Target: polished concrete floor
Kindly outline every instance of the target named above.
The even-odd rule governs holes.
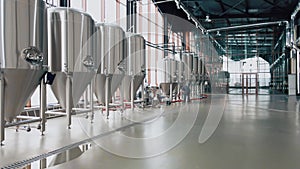
[[[266,95],[258,96],[221,95],[219,96],[211,96],[207,99],[187,104],[181,104],[148,109],[138,109],[132,113],[129,109],[122,114],[118,113],[111,114],[109,121],[98,112],[93,124],[83,116],[77,116],[72,119],[74,124],[71,130],[66,129],[64,118],[49,120],[47,124],[48,131],[44,137],[40,137],[37,131],[29,133],[22,132],[16,133],[11,129],[7,129],[7,138],[6,145],[0,149],[0,166],[51,151],[65,145],[72,143],[110,131],[115,131],[94,140],[90,149],[77,158],[66,163],[52,167],[53,169],[62,168],[94,168],[127,169],[154,169],[158,168],[169,169],[180,169],[184,168],[193,169],[288,169],[300,168],[300,126],[299,111],[300,103],[295,97],[281,96],[270,96]],[[215,130],[206,142],[199,141],[200,134],[205,128],[209,130]],[[214,117],[213,122],[207,123],[210,117]]]

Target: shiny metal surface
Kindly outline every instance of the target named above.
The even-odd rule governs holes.
[[[124,71],[124,67],[121,63],[127,55],[126,53],[125,46],[126,44],[125,33],[121,27],[116,25],[105,23],[101,23],[96,25],[95,39],[96,45],[96,53],[98,58],[101,58],[101,63],[98,69],[95,81],[95,93],[100,103],[105,104],[105,100],[106,80],[107,80],[106,76],[110,76],[110,86],[106,89],[110,90],[109,97],[113,95],[121,83],[125,73],[121,72]]]
[[[144,58],[146,57],[145,52],[145,39],[140,35],[138,34],[128,33],[126,34],[127,40],[127,54],[128,52],[127,61],[127,67],[126,74],[129,75],[144,75],[146,59]]]
[[[125,33],[122,28],[116,25],[104,23],[101,23],[96,25],[96,50],[97,56],[101,58],[101,64],[99,68],[98,69],[98,73],[103,74],[113,74],[117,72],[118,67],[122,60],[126,57],[125,46]]]
[[[70,105],[73,107],[75,107],[83,93],[95,75],[94,73],[86,72],[74,72],[72,75],[72,84],[71,101]],[[64,73],[66,72],[56,72],[56,76],[52,86],[51,87],[54,94],[63,108],[66,108],[66,89],[67,91],[66,85],[67,75]]]
[[[183,76],[185,76],[184,71],[184,62],[182,61],[178,61],[178,67],[177,65],[178,69],[178,82],[180,83],[184,82],[185,77]]]
[[[106,86],[105,85],[106,79],[106,75],[102,74],[97,74],[95,80],[95,94],[97,98],[100,103],[105,104],[105,90]],[[112,96],[118,88],[124,77],[124,75],[122,74],[113,74],[113,75],[110,80],[111,82],[110,90],[111,90],[109,95]],[[111,99],[110,100],[111,102]]]
[[[188,53],[184,53],[182,56],[182,60],[184,63],[184,70],[185,80],[192,80],[193,63],[193,55]]]
[[[146,61],[145,56],[146,58],[145,51],[145,39],[140,35],[138,34],[128,33],[126,34],[127,44],[127,58],[124,60],[126,64],[126,70],[125,74],[126,74],[123,81],[124,89],[124,97],[127,101],[131,100],[131,85],[133,85],[133,94],[135,95],[139,87],[140,87],[144,80],[145,76],[145,67]],[[133,77],[134,79],[134,84],[131,84],[131,81]]]
[[[198,63],[198,71],[200,75],[203,75],[204,73],[204,65],[202,60],[200,59]]]
[[[38,0],[0,0],[0,66],[4,75],[5,85],[4,89],[5,97],[5,104],[4,108],[6,121],[10,121],[17,115],[18,115],[23,108],[27,100],[36,88],[37,87],[42,76],[45,72],[42,66],[47,64],[47,55],[46,50],[47,46],[46,31],[46,15],[45,2]]]
[[[170,95],[170,85],[171,83],[160,83],[160,87],[162,90],[166,95]],[[178,85],[178,83],[172,83],[172,87],[172,91],[174,91]]]
[[[198,56],[194,56],[193,59],[193,71],[192,71],[194,75],[198,75],[199,71],[198,68],[199,70],[199,57]]]
[[[132,76],[125,75],[124,79],[123,80],[124,90],[125,88],[124,93],[124,99],[128,101],[131,100],[131,84],[132,86],[131,82]],[[137,75],[135,76],[134,77],[134,87],[133,85],[134,90],[134,94],[136,94],[137,91],[139,87],[140,87],[144,80],[145,76],[143,75]]]
[[[169,58],[164,60],[164,83],[166,83],[177,82],[178,80],[178,76],[179,72],[178,69],[180,65],[179,66],[179,62],[173,59],[172,59]]]
[[[72,76],[72,81],[71,106],[76,106],[76,105],[87,86],[91,81],[95,74],[95,70],[99,67],[100,58],[95,57],[94,44],[94,40],[93,36],[95,32],[95,23],[91,16],[87,14],[71,8],[48,8],[48,44],[49,66],[49,70],[57,74],[53,84],[52,89],[59,102],[63,108],[66,108],[66,80],[67,76]]]
[[[93,65],[96,69],[98,61],[93,50],[93,35],[95,31],[95,25],[94,21],[91,16],[87,14],[71,8],[48,8],[48,40],[49,70],[53,72],[91,72],[89,64]],[[87,61],[90,60],[90,63]]]

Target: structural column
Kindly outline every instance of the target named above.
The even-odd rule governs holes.
[[[69,74],[67,75],[66,84],[66,108],[67,120],[69,130],[71,127],[71,122],[72,124],[71,119],[72,107],[71,102],[72,96],[71,92],[72,94],[72,88],[71,75]]]
[[[4,107],[5,103],[4,96],[4,76],[2,70],[0,73],[0,128],[1,126],[0,133],[0,142],[1,146],[3,146],[3,142],[5,138],[5,128],[4,111]]]
[[[46,113],[45,115],[46,109],[46,86],[45,79],[43,78],[40,83],[40,113],[41,123],[41,127],[40,132],[41,130],[41,135],[44,135],[45,130],[46,118]]]

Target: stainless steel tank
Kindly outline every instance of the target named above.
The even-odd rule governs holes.
[[[199,59],[198,55],[195,55],[193,58],[193,71],[192,71],[195,76],[198,76],[199,70],[199,65],[198,67],[199,63]]]
[[[192,80],[192,76],[193,64],[193,55],[189,53],[184,53],[182,56],[182,60],[184,63],[184,72],[185,80],[188,81]]]
[[[178,61],[178,81],[179,83],[183,83],[185,79],[184,74],[184,62],[182,61]]]
[[[173,60],[175,59],[167,58],[164,62],[164,79],[162,83],[160,83],[160,87],[165,94],[168,95],[170,94],[170,87],[172,83],[172,92],[176,88],[179,81],[179,61]]]
[[[126,35],[127,43],[127,58],[125,59],[126,63],[126,74],[123,82],[124,84],[124,96],[126,100],[130,100],[131,88],[131,81],[134,77],[133,90],[134,95],[138,89],[143,82],[145,77],[145,66],[146,62],[145,45],[145,41],[144,37],[138,34],[131,33],[127,33]]]
[[[47,43],[46,36],[46,12],[45,3],[40,0],[0,0],[0,67],[2,74],[2,78],[4,81],[4,103],[5,121],[11,121],[23,109],[28,99],[32,94],[38,85],[43,75],[46,71],[42,66],[47,64],[46,43]]]
[[[125,44],[126,40],[125,37],[125,33],[121,27],[113,24],[104,23],[96,24],[96,51],[97,57],[101,58],[101,63],[98,69],[95,82],[95,93],[98,99],[101,103],[105,103],[105,86],[107,78],[105,77],[109,76],[111,85],[109,87],[110,92],[110,96],[116,91],[123,79],[124,75],[123,70],[124,72],[124,67],[121,63],[126,56]]]
[[[86,88],[93,78],[95,74],[95,70],[99,64],[99,60],[95,57],[94,46],[94,40],[93,35],[95,31],[95,23],[91,16],[86,13],[70,8],[59,7],[61,8],[48,8],[48,44],[49,66],[49,71],[56,73],[56,77],[52,86],[52,90],[62,107],[66,109],[66,82],[67,76],[71,76],[72,81],[71,106],[75,107]]]

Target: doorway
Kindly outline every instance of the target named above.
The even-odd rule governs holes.
[[[258,85],[259,87],[258,80],[258,73],[243,73],[241,74],[242,78],[241,76],[242,84],[241,83],[242,91],[242,95],[252,95],[250,94],[258,95]]]

